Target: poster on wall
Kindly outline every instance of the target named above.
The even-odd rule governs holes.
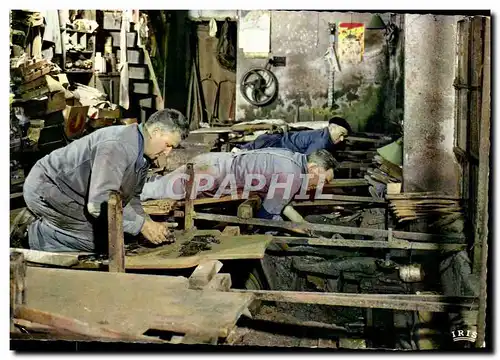
[[[270,40],[271,18],[270,11],[260,10],[256,11],[240,11],[238,46],[242,49],[246,57],[253,58],[266,58],[269,56],[270,48]]]
[[[351,64],[351,65],[358,64],[363,60],[364,50],[364,35],[365,29],[363,23],[340,23],[338,29],[338,49],[339,59],[341,63],[346,65]]]

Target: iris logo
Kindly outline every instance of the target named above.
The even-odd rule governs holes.
[[[464,341],[475,342],[477,337],[477,333],[476,331],[466,330],[456,330],[451,332],[452,333],[453,341],[455,342],[460,341]]]

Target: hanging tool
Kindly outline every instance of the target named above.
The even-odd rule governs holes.
[[[188,98],[187,115],[187,119],[190,125],[190,130],[194,130],[198,129],[205,124],[208,126],[208,121],[206,121],[205,113],[207,112],[206,107],[204,104],[204,99],[202,95],[201,84],[199,80],[198,72],[196,62],[197,61],[193,60],[192,68],[189,87]]]
[[[209,81],[213,82],[216,87],[216,92],[213,104],[212,112],[209,116],[208,109],[205,109],[208,117],[208,121],[210,126],[217,125],[223,125],[224,121],[219,118],[219,111],[220,99],[221,85],[226,82],[235,83],[230,80],[223,80],[219,82],[215,81],[211,76],[211,74],[200,82],[202,83],[205,81]]]
[[[324,56],[328,62],[329,66],[328,92],[328,106],[331,110],[335,103],[334,94],[334,90],[335,70],[340,71],[340,63],[339,63],[335,47],[335,43],[336,25],[335,23],[329,23],[330,37],[330,45],[326,52]]]

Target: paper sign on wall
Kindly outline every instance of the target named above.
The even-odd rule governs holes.
[[[271,20],[270,11],[259,10],[257,11],[250,11],[242,12],[242,14],[239,25],[239,35],[238,42],[239,46],[243,51],[246,57],[260,58],[258,57],[266,58],[269,56],[270,48],[270,34]]]
[[[363,60],[364,48],[364,23],[340,23],[338,29],[338,41],[339,59],[342,64],[358,64]]]

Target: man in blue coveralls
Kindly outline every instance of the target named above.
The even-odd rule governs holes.
[[[335,147],[342,143],[344,140],[352,131],[351,127],[345,119],[339,117],[335,117],[329,120],[328,126],[322,129],[312,130],[306,130],[291,132],[287,132],[283,134],[264,134],[259,136],[255,140],[240,147],[241,150],[252,150],[266,148],[281,148],[286,149],[303,154],[310,154],[318,150],[325,149],[333,154]]]
[[[176,110],[166,109],[155,112],[144,124],[113,126],[98,130],[50,153],[35,164],[26,179],[23,191],[25,202],[35,217],[26,220],[30,249],[55,252],[74,251],[94,252],[100,236],[106,240],[106,233],[96,235],[95,226],[102,217],[101,210],[108,200],[111,191],[119,191],[123,200],[123,231],[132,235],[142,234],[151,243],[157,244],[167,241],[169,224],[152,221],[144,212],[139,197],[146,178],[149,163],[146,157],[152,161],[162,154],[167,154],[187,136],[187,124],[183,115]]]
[[[297,213],[290,207],[288,213],[284,211],[288,204],[306,185],[309,189],[317,186],[322,180],[326,183],[332,181],[337,164],[332,154],[325,150],[320,150],[308,155],[296,153],[283,149],[269,148],[235,153],[221,152],[212,152],[196,156],[191,161],[194,165],[196,193],[219,194],[229,186],[235,190],[243,190],[243,197],[247,196],[250,191],[257,193],[263,200],[262,205],[256,217],[267,219],[280,220],[283,212],[288,218],[291,212]],[[141,194],[141,200],[170,198],[179,200],[185,197],[185,187],[187,182],[186,169],[185,165],[168,174],[148,179]]]

